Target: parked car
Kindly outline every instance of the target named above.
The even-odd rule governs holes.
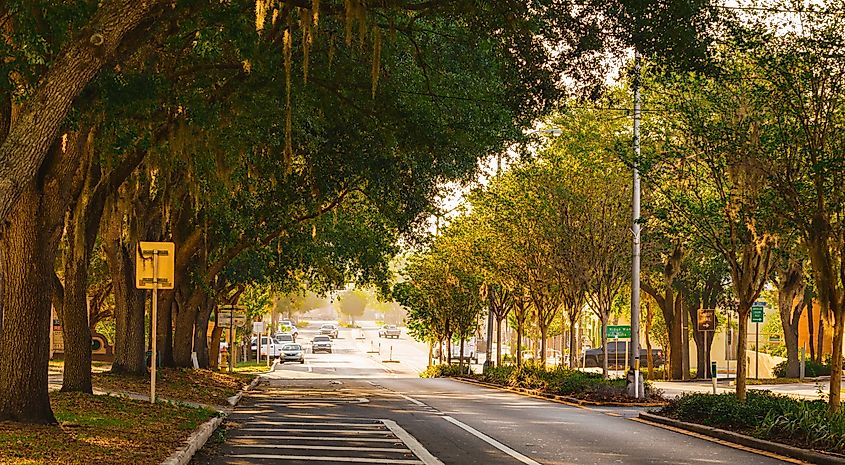
[[[451,345],[451,354],[453,363],[458,363],[463,358],[466,362],[478,364],[478,359],[477,346],[475,338],[471,338],[464,341],[464,349],[463,356],[460,355],[460,341],[453,341]],[[439,344],[433,345],[433,357],[440,358],[440,353],[442,349],[444,362],[446,359],[448,354],[448,350],[444,342],[443,347]]]
[[[379,337],[388,338],[394,338],[398,339],[401,334],[401,329],[394,325],[383,325],[379,330]]]
[[[297,361],[302,364],[304,363],[304,350],[300,344],[287,344],[281,347],[280,359],[280,363],[283,363],[287,361],[291,361],[295,362]]]
[[[328,353],[332,353],[332,341],[330,336],[326,335],[318,335],[313,338],[312,343],[311,349],[312,353],[324,352]]]
[[[296,342],[295,338],[292,334],[288,333],[277,333],[274,335],[274,339],[278,342],[276,343],[283,344],[294,343]]]
[[[270,357],[278,357],[281,352],[283,344],[279,342],[273,338],[269,338],[266,336],[261,336],[261,357],[265,356],[269,353]],[[251,349],[254,353],[257,349],[257,339],[254,335],[251,340]]]
[[[326,335],[332,338],[338,338],[338,329],[336,325],[332,324],[324,324],[320,326],[319,335]]]
[[[630,341],[614,341],[608,343],[607,358],[609,367],[624,367],[627,365],[626,360],[626,347],[629,347]],[[586,367],[603,367],[604,354],[601,346],[597,348],[589,349],[585,351],[584,359]],[[664,363],[664,355],[662,349],[652,349],[653,367],[661,367]],[[648,354],[647,349],[640,348],[640,362],[641,366],[645,366]]]

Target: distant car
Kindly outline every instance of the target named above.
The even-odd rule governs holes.
[[[282,345],[295,342],[295,338],[292,334],[288,333],[277,333],[274,335],[274,339],[278,344],[282,344]]]
[[[293,334],[294,338],[298,337],[298,330],[296,326],[289,320],[281,320],[278,324],[282,327],[280,332],[284,333],[288,333]]]
[[[299,344],[287,344],[281,347],[281,352],[279,358],[280,363],[283,363],[287,361],[291,361],[295,362],[297,361],[302,364],[304,363],[304,352],[302,346]]]
[[[313,338],[312,343],[312,353],[324,352],[328,353],[332,353],[332,341],[330,336],[324,335],[318,335]]]
[[[379,330],[379,337],[388,338],[394,338],[398,339],[401,334],[401,329],[394,325],[383,325]]]
[[[336,325],[332,324],[324,324],[320,326],[319,335],[325,335],[331,338],[338,338],[338,329]]]
[[[609,368],[626,366],[626,348],[630,343],[626,341],[608,342],[607,358]],[[588,367],[603,367],[604,353],[601,347],[586,350],[584,356],[585,365]],[[664,355],[662,349],[656,348],[652,350],[653,366],[660,368],[664,363]],[[646,362],[648,353],[646,349],[640,347],[640,362],[643,367]]]

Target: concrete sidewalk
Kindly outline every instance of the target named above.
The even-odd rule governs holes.
[[[786,395],[801,399],[812,400],[822,399],[829,391],[829,381],[808,381],[801,383],[758,385],[749,385],[747,389],[760,390],[767,390],[774,393]],[[675,398],[685,393],[713,393],[712,381],[708,380],[699,381],[673,382],[665,381],[656,381],[652,384],[663,391],[665,398]],[[728,380],[720,379],[717,388],[717,393],[735,392],[735,385],[729,384]]]

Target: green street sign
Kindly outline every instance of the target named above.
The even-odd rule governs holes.
[[[751,322],[758,323],[763,322],[764,318],[764,305],[760,302],[755,302],[752,307],[751,312]]]
[[[607,337],[612,339],[613,338],[631,338],[631,326],[619,326],[607,326]]]

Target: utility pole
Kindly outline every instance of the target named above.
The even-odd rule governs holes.
[[[635,51],[633,94],[634,111],[633,128],[633,143],[634,155],[633,166],[632,231],[633,235],[632,246],[632,272],[631,295],[631,343],[632,347],[630,365],[633,374],[634,390],[634,397],[638,398],[643,394],[639,392],[639,365],[640,361],[639,338],[640,303],[640,254],[641,227],[639,223],[640,217],[640,207],[641,193],[639,168],[640,146],[640,65],[638,52]]]

